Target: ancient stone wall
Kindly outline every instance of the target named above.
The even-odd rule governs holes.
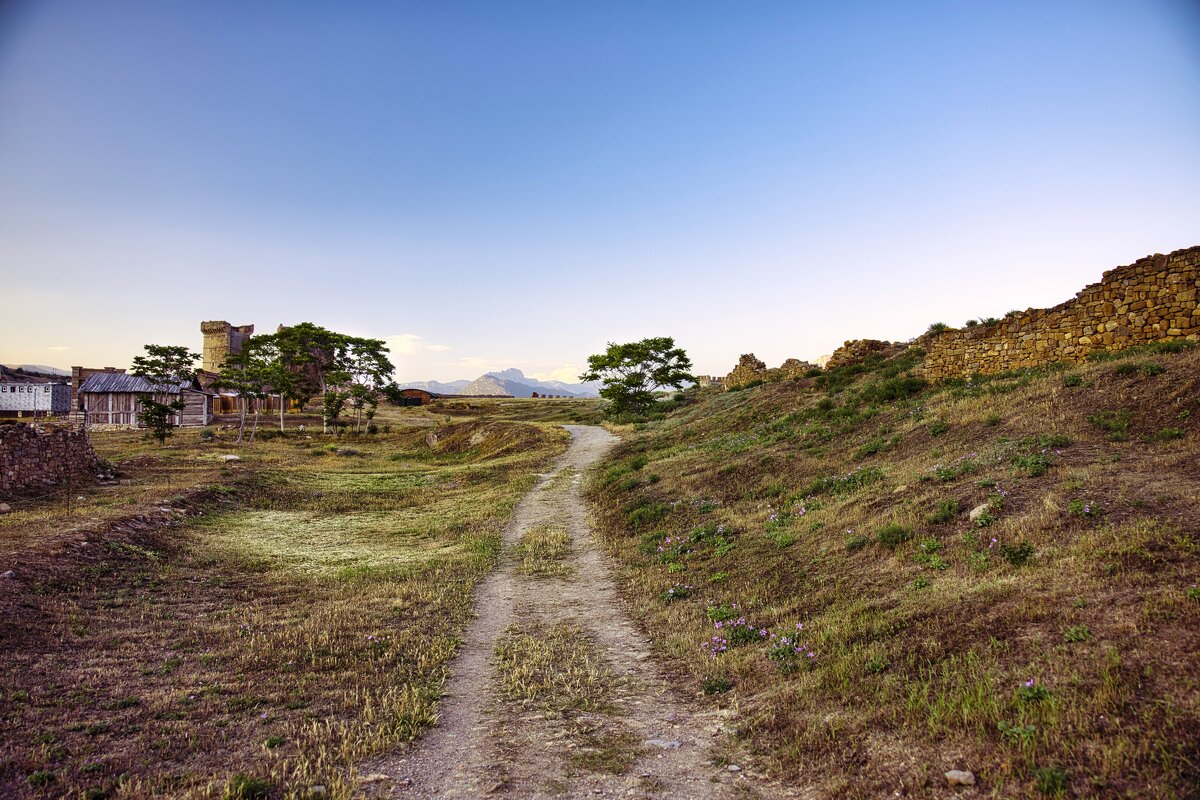
[[[741,354],[737,365],[725,378],[723,382],[725,389],[738,388],[749,384],[755,381],[763,381],[767,365],[752,354]]]
[[[64,483],[69,478],[78,482],[91,481],[98,467],[98,460],[85,432],[65,429],[43,430],[24,423],[12,424],[0,424],[0,494],[14,494],[30,492]]]
[[[1156,254],[1104,273],[1101,282],[1085,287],[1075,298],[1050,309],[1032,309],[1011,315],[996,323],[961,329],[949,329],[926,337],[925,376],[933,380],[993,373],[1061,361],[1079,362],[1095,351],[1118,350],[1139,344],[1176,339],[1200,340],[1200,307],[1197,302],[1200,285],[1200,246],[1165,254]]]
[[[831,369],[852,364],[860,363],[872,355],[879,354],[886,357],[893,355],[903,349],[905,345],[886,341],[869,339],[848,340],[827,359],[825,369]]]
[[[726,389],[736,389],[756,382],[774,382],[801,377],[810,370],[816,368],[813,364],[793,358],[786,359],[779,368],[767,368],[765,363],[752,354],[743,354],[732,372],[718,383],[714,382],[713,385],[722,385]]]

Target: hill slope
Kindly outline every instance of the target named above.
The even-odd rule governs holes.
[[[816,782],[827,797],[956,796],[941,773],[953,769],[973,770],[980,784],[964,796],[1196,797],[1200,780],[1200,539],[1195,519],[1200,497],[1200,350],[1173,353],[1157,347],[1075,367],[1008,374],[929,387],[911,372],[924,355],[918,350],[802,380],[697,396],[665,420],[637,426],[590,489],[608,549],[623,564],[626,594],[665,658],[679,670],[682,685],[736,711],[739,729],[761,754],[761,767],[785,779]]]

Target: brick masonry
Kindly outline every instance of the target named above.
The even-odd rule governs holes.
[[[92,481],[99,466],[98,459],[85,432],[65,429],[45,430],[23,423],[13,424],[0,424],[0,494],[20,494],[64,483],[69,478],[81,482]]]

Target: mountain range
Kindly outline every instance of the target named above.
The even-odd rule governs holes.
[[[415,388],[443,394],[484,395],[498,395],[529,398],[536,392],[540,395],[550,394],[571,397],[598,397],[599,383],[568,383],[556,380],[544,381],[526,376],[520,369],[510,368],[500,371],[486,373],[472,381],[460,380],[447,382],[431,381],[403,382],[399,384],[401,388]]]

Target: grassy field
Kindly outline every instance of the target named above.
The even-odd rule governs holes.
[[[118,468],[122,484],[73,491],[70,516],[63,495],[16,503],[16,512],[0,517],[4,567],[18,573],[0,592],[0,795],[7,797],[333,797],[349,797],[356,783],[355,765],[372,754],[405,746],[434,716],[446,668],[470,611],[471,588],[495,563],[504,523],[539,471],[566,446],[567,434],[552,423],[589,417],[592,403],[491,401],[482,407],[385,409],[378,421],[386,433],[338,438],[302,431],[236,448],[234,431],[205,442],[198,431],[179,431],[164,449],[131,432],[94,434],[96,450]]]
[[[590,488],[606,546],[622,565],[626,593],[663,655],[708,702],[734,708],[763,769],[787,781],[814,783],[829,797],[951,796],[943,771],[972,770],[980,780],[973,796],[1179,798],[1200,796],[1200,529],[1195,522],[1200,499],[1200,350],[1150,349],[1076,367],[1011,374],[929,387],[912,373],[922,353],[740,391],[696,394],[666,419],[635,427]]]

